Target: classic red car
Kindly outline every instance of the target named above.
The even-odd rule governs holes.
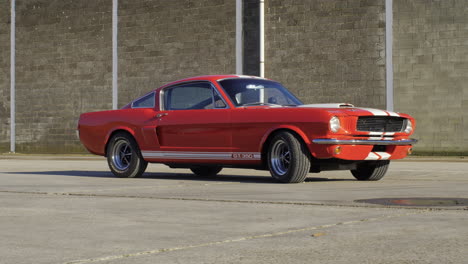
[[[409,115],[381,110],[355,107],[349,104],[304,104],[278,82],[258,77],[231,75],[216,75],[189,78],[170,83],[148,93],[118,110],[85,113],[80,116],[78,127],[79,137],[84,146],[92,153],[106,157],[111,171],[118,177],[136,177],[143,174],[149,162],[165,164],[172,168],[189,168],[198,176],[213,176],[219,173],[223,167],[249,168],[269,170],[272,176],[280,182],[297,183],[304,181],[308,173],[329,170],[349,170],[357,180],[379,180],[386,174],[390,160],[403,158],[411,152],[412,146],[417,140],[409,138],[415,127],[415,120]]]

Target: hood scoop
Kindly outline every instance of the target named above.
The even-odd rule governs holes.
[[[329,103],[325,104],[311,104],[301,105],[297,107],[315,108],[353,108],[354,106],[354,105],[347,103]]]

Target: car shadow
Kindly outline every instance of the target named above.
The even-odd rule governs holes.
[[[229,175],[223,174],[213,177],[207,177],[199,176],[189,173],[164,173],[146,172],[139,178],[135,178],[136,180],[141,179],[153,179],[176,180],[203,181],[226,182],[260,183],[280,183],[269,176],[259,176],[237,175]],[[17,172],[4,172],[8,174],[39,175],[49,175],[64,176],[79,177],[102,178],[116,178],[110,171],[93,171],[71,170],[64,171],[39,171]],[[324,182],[347,181],[352,181],[352,179],[334,179],[315,177],[306,178],[305,182]]]

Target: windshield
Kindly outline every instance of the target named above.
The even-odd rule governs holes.
[[[278,82],[263,79],[245,78],[232,78],[219,81],[220,84],[224,89],[233,103],[237,106],[262,105],[269,105],[292,106],[300,105],[303,103],[298,99]]]

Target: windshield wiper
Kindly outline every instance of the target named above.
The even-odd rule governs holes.
[[[254,106],[259,105],[274,106],[282,106],[282,105],[270,103],[260,102],[254,102],[252,103],[248,103],[241,105],[244,106]]]
[[[288,106],[292,107],[299,106],[296,104],[283,104],[283,105],[271,103],[257,102],[253,102],[255,103],[248,103],[241,105],[244,106],[253,106],[258,105],[275,106]]]

